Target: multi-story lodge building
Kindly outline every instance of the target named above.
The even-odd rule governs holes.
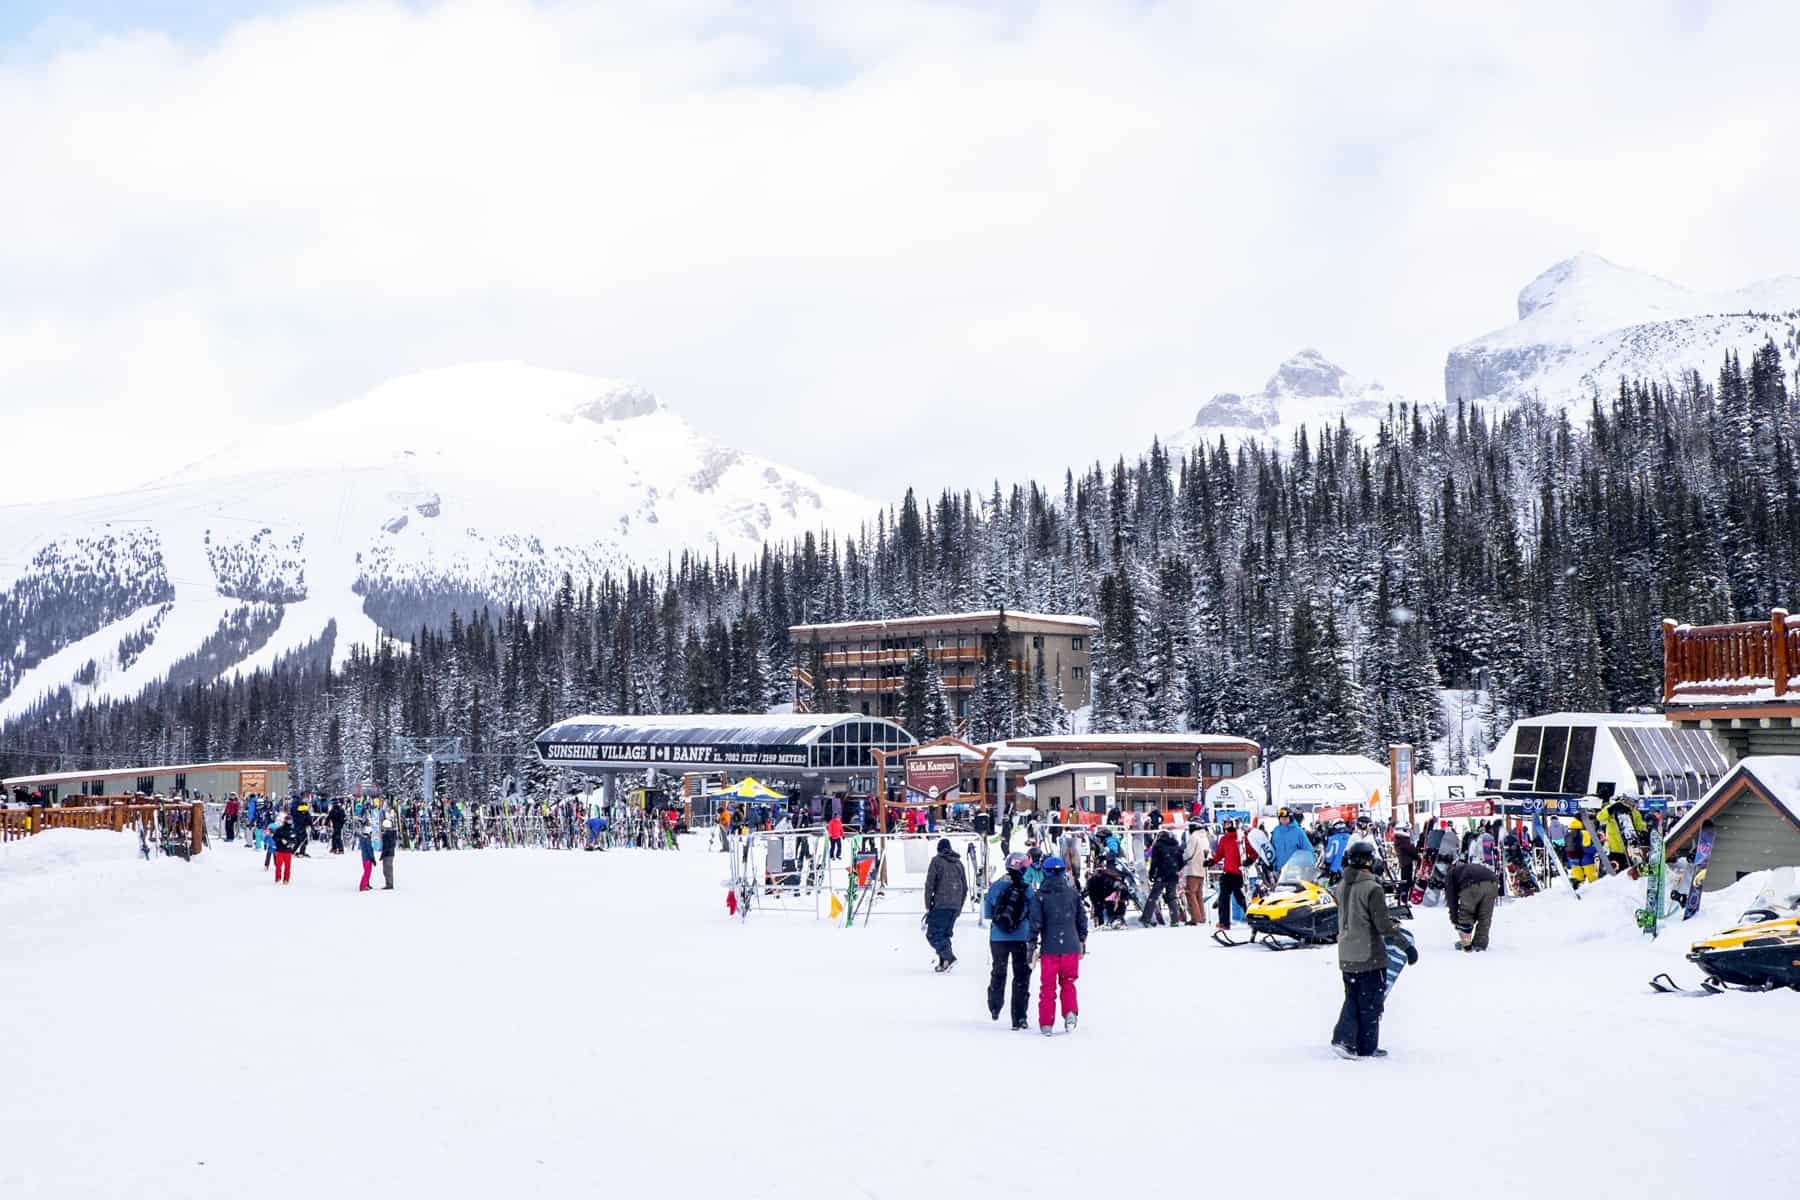
[[[802,709],[860,711],[863,715],[896,718],[906,665],[919,652],[938,665],[955,719],[965,720],[984,656],[991,650],[1000,654],[1023,681],[1031,679],[1040,655],[1052,693],[1059,687],[1065,704],[1073,709],[1089,703],[1091,641],[1099,625],[1092,619],[1078,616],[992,610],[880,620],[792,626],[789,630],[795,657],[796,705]]]

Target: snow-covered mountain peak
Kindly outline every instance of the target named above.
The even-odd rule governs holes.
[[[1583,252],[1553,265],[1527,284],[1518,294],[1517,307],[1520,322],[1536,320],[1539,326],[1553,322],[1569,331],[1599,332],[1629,324],[1687,315],[1694,308],[1696,297],[1689,289],[1654,275],[1619,266],[1593,253]]]
[[[1283,362],[1267,382],[1264,390],[1267,395],[1320,399],[1345,396],[1345,384],[1350,376],[1316,349],[1303,348]]]

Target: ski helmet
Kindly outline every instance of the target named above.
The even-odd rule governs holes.
[[[1347,832],[1349,827],[1345,821],[1340,819],[1333,822],[1332,828],[1333,833]]]
[[[1366,815],[1360,815],[1356,818],[1355,825],[1360,830],[1366,830],[1370,828],[1371,824],[1370,818]]]
[[[1351,845],[1345,852],[1342,862],[1346,868],[1371,869],[1375,862],[1375,855],[1373,846],[1365,842],[1358,842]]]
[[[1031,859],[1024,853],[1014,852],[1005,858],[1005,869],[1009,872],[1022,872],[1030,866]]]
[[[1057,855],[1050,855],[1043,860],[1042,865],[1043,869],[1047,871],[1060,871],[1064,869],[1065,865],[1063,859]]]

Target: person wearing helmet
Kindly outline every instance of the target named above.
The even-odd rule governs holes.
[[[1350,829],[1346,849],[1351,845],[1364,844],[1370,847],[1376,862],[1376,874],[1382,874],[1385,857],[1380,839],[1375,832],[1371,819],[1366,815],[1359,815]]]
[[[370,879],[376,860],[376,854],[370,822],[367,816],[356,818],[356,830],[357,842],[362,864],[362,874],[358,890],[363,893],[371,889]]]
[[[296,827],[284,814],[276,825],[272,842],[275,877],[276,884],[291,884],[292,866],[299,833]]]
[[[1361,843],[1345,851],[1343,878],[1334,890],[1339,915],[1338,956],[1345,994],[1332,1038],[1333,1049],[1343,1058],[1364,1060],[1386,1056],[1379,1046],[1380,1022],[1383,1010],[1388,942],[1404,950],[1408,964],[1418,961],[1416,948],[1401,936],[1398,926],[1388,911],[1383,888],[1374,872],[1375,860],[1370,846]]]
[[[1597,859],[1594,843],[1581,817],[1572,817],[1566,828],[1562,846],[1564,861],[1573,888],[1577,890],[1584,882],[1592,882],[1597,876]]]
[[[1032,861],[1024,853],[1012,853],[1005,858],[1005,874],[990,886],[983,898],[982,917],[990,922],[990,950],[992,963],[987,997],[991,1020],[999,1020],[1009,964],[1012,976],[1010,1013],[1012,1030],[1028,1029],[1027,1014],[1030,978],[1029,946],[1033,930],[1029,915],[1032,890],[1023,878]]]
[[[927,870],[924,892],[927,940],[939,957],[933,971],[940,973],[950,970],[956,960],[952,947],[953,928],[958,915],[968,896],[968,878],[963,862],[947,837],[937,842],[937,851]]]
[[[1271,864],[1277,876],[1295,854],[1305,854],[1309,859],[1315,854],[1315,849],[1305,830],[1301,828],[1298,816],[1283,806],[1278,812],[1278,823],[1271,835],[1275,861]]]
[[[1029,901],[1029,922],[1040,943],[1039,1028],[1044,1037],[1052,1035],[1059,997],[1066,1031],[1073,1032],[1078,1022],[1077,977],[1088,931],[1087,916],[1080,896],[1067,878],[1062,858],[1052,855],[1044,859],[1045,880]]]
[[[1323,866],[1326,872],[1328,881],[1334,884],[1341,878],[1343,857],[1350,841],[1349,827],[1344,821],[1338,820],[1333,823],[1323,851]]]
[[[1211,844],[1204,828],[1196,822],[1190,822],[1182,847],[1181,882],[1185,896],[1189,925],[1205,924],[1204,894],[1207,875],[1206,861],[1211,851]]]
[[[380,853],[384,882],[382,890],[394,890],[394,861],[397,848],[398,836],[393,816],[385,816],[381,824]]]
[[[1488,947],[1493,914],[1499,892],[1498,876],[1493,870],[1478,861],[1460,860],[1449,864],[1445,884],[1446,911],[1458,935],[1458,950],[1484,952]]]

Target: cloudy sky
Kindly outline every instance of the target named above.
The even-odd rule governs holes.
[[[168,0],[10,0],[0,7],[0,122],[7,144],[0,226],[0,427],[10,451],[0,502],[128,485],[406,372],[470,360],[515,359],[644,383],[711,435],[873,495],[1035,474],[1130,449],[1183,424],[1212,392],[1255,388],[1292,349],[1314,344],[1350,370],[1436,402],[1445,349],[1511,320],[1516,291],[1543,267],[1582,249],[1701,288],[1800,271],[1794,209],[1800,93],[1792,63],[1800,5],[1663,3],[1512,5],[723,3],[183,4]]]

